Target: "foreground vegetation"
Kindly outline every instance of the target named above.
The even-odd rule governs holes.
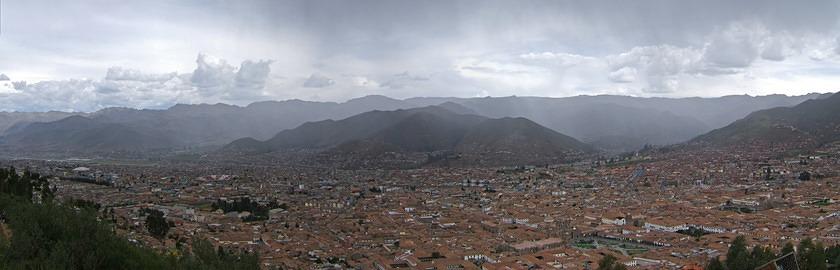
[[[828,248],[824,247],[822,243],[812,241],[811,239],[803,239],[795,249],[793,243],[789,242],[777,253],[768,247],[756,245],[750,252],[746,245],[746,240],[744,236],[738,236],[729,247],[725,261],[715,257],[709,262],[705,268],[707,270],[752,270],[778,258],[789,254],[793,252],[800,270],[840,270],[840,245],[836,245]]]
[[[193,240],[191,247],[183,247],[170,255],[163,255],[151,249],[133,244],[115,234],[112,225],[98,218],[98,211],[93,207],[81,207],[77,205],[62,205],[52,200],[52,192],[45,178],[30,172],[18,173],[13,169],[0,168],[0,269],[231,269],[260,269],[257,255],[215,249],[211,243],[205,240]]]

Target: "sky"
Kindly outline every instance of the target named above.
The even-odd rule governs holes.
[[[670,97],[787,94],[840,91],[840,1],[456,1],[356,1],[303,0],[299,1],[212,1],[76,1],[4,0],[0,2],[0,93],[0,111],[93,111],[107,107],[166,108],[178,103],[223,103],[244,105],[255,101],[297,99],[320,101],[339,101],[374,94],[398,98],[425,96],[481,97],[486,96],[537,96],[556,97],[609,94],[648,97]]]

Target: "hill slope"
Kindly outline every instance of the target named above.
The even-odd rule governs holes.
[[[793,107],[782,107],[758,111],[753,113],[742,119],[738,120],[727,126],[697,137],[692,142],[710,143],[717,145],[725,145],[753,141],[776,142],[811,141],[819,144],[840,140],[840,93],[825,98],[806,101]]]
[[[58,121],[43,123],[33,123],[19,129],[12,130],[1,139],[6,147],[28,151],[41,152],[102,152],[151,150],[171,147],[178,144],[161,134],[141,131],[124,125],[103,122],[81,116],[71,116]]]
[[[684,142],[713,129],[722,127],[754,111],[783,106],[793,106],[807,100],[827,97],[822,94],[810,94],[799,96],[770,95],[766,96],[729,96],[714,98],[648,98],[606,95],[594,96],[581,96],[558,98],[536,97],[439,98],[413,98],[405,100],[419,106],[452,102],[460,104],[481,115],[493,118],[510,117],[525,117],[539,124],[611,152],[618,152],[636,150],[647,144],[663,145]]]
[[[337,121],[330,120],[303,124],[297,128],[281,132],[271,139],[261,142],[250,138],[240,139],[225,147],[224,151],[248,154],[306,149],[322,151],[330,156],[345,156],[349,159],[374,159],[390,153],[449,153],[476,159],[487,159],[489,164],[499,160],[514,162],[535,162],[539,160],[556,160],[575,154],[592,151],[591,147],[570,137],[541,126],[525,118],[514,118],[492,119],[480,116],[455,113],[442,107],[430,106],[416,109],[389,111],[375,111],[361,114]]]

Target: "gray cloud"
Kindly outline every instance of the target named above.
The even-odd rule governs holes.
[[[233,82],[235,74],[235,69],[224,60],[213,57],[203,54],[199,54],[196,61],[197,67],[193,72],[190,81],[197,87],[201,89],[207,89],[222,88],[228,86]]]
[[[628,66],[623,66],[614,71],[610,72],[608,76],[611,81],[619,83],[627,83],[635,81],[638,72],[636,68]]]
[[[25,81],[15,81],[13,82],[12,83],[14,88],[18,90],[19,90],[23,89],[27,87],[27,82]]]
[[[760,52],[759,43],[764,30],[757,26],[751,24],[733,23],[729,28],[723,31],[716,33],[705,49],[703,60],[712,67],[725,69],[730,68],[744,68],[750,66],[758,57]]]
[[[4,88],[0,110],[92,109],[111,104],[154,107],[179,102],[247,102],[265,99],[299,98],[338,101],[368,94],[383,94],[399,98],[415,96],[535,95],[622,94],[649,96],[715,96],[727,94],[800,93],[820,89],[840,88],[824,70],[840,64],[840,1],[816,0],[805,3],[778,0],[712,1],[526,1],[372,1],[337,2],[325,0],[182,2],[155,0],[127,3],[31,1],[4,2],[4,41],[0,45],[0,69],[13,78],[27,82]],[[227,62],[208,55],[231,60]]]
[[[761,56],[764,59],[774,61],[783,61],[786,56],[784,50],[784,46],[779,42],[772,42],[762,51]]]
[[[123,81],[145,81],[149,82],[160,81],[165,81],[169,80],[177,75],[177,73],[155,74],[150,74],[144,73],[138,70],[131,69],[127,69],[122,67],[112,67],[108,69],[104,80]]]
[[[97,93],[104,94],[108,94],[119,93],[120,91],[120,86],[118,83],[111,81],[104,81],[95,84],[96,88],[95,87]]]
[[[4,98],[0,99],[0,109],[30,111],[32,106],[54,110],[83,111],[92,111],[111,106],[143,108],[165,108],[178,103],[221,102],[245,104],[253,100],[261,100],[266,98],[260,90],[269,80],[268,61],[244,61],[238,70],[233,71],[224,60],[201,54],[196,62],[198,74],[156,73],[145,73],[141,71],[120,67],[111,67],[100,80],[64,80],[44,81],[31,84],[20,82],[11,83],[17,91],[11,91],[0,86],[0,94],[6,93]],[[236,74],[235,83],[231,80],[232,74]]]
[[[835,43],[834,51],[836,54],[840,54],[840,37],[837,37]]]
[[[335,81],[331,79],[330,78],[320,74],[313,74],[305,80],[303,84],[303,87],[308,88],[322,88],[330,86],[336,83],[335,82]]]
[[[408,72],[405,72],[393,75],[380,85],[381,87],[385,87],[393,89],[400,89],[404,88],[409,85],[414,84],[420,82],[427,81],[431,78],[426,77],[413,75]]]
[[[641,79],[641,91],[648,93],[669,93],[675,91],[678,84],[678,78],[680,74],[697,72],[702,65],[703,52],[695,48],[681,48],[670,46],[647,46],[634,48],[627,52],[612,56],[607,58],[611,72],[608,77],[613,81],[621,83],[632,82]]]
[[[235,80],[237,87],[253,89],[262,89],[264,88],[270,72],[270,67],[271,61],[262,61],[254,62],[246,59],[241,65],[238,71],[237,71]]]

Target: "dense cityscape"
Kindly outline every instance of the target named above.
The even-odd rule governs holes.
[[[749,245],[768,246],[776,251],[786,244],[812,239],[830,247],[840,243],[840,206],[836,201],[840,195],[840,144],[831,144],[813,151],[787,155],[783,145],[761,145],[748,149],[650,149],[614,158],[585,160],[566,164],[484,168],[429,168],[402,170],[354,170],[250,166],[219,166],[195,164],[125,164],[101,162],[16,160],[2,162],[5,167],[23,168],[49,176],[57,199],[64,201],[84,200],[98,206],[101,217],[110,220],[120,237],[165,252],[198,238],[208,238],[216,247],[259,254],[262,269],[342,268],[371,269],[417,268],[422,269],[595,269],[602,258],[608,254],[627,266],[648,269],[701,269],[711,259],[727,254],[729,244],[738,236],[745,236]],[[149,228],[147,209],[161,211],[171,227],[155,236]]]

